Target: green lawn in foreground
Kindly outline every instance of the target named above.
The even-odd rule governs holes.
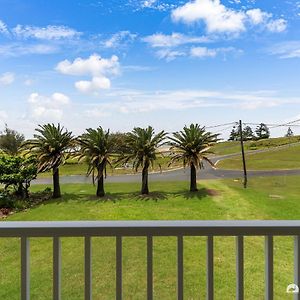
[[[62,200],[52,201],[9,217],[8,221],[39,220],[171,220],[216,219],[300,219],[300,213],[300,177],[251,178],[247,191],[242,188],[241,182],[230,180],[200,182],[201,191],[197,194],[191,194],[187,191],[188,183],[181,182],[167,183],[153,183],[149,186],[153,192],[150,197],[142,197],[138,196],[139,184],[107,184],[108,197],[101,201],[90,195],[96,191],[92,185],[63,185],[61,190],[65,193]],[[146,291],[146,238],[124,238],[123,259],[124,299],[145,299]],[[154,299],[176,299],[176,239],[172,237],[156,237],[154,241]],[[114,299],[115,285],[115,238],[93,238],[93,287],[94,299]],[[63,268],[62,279],[63,299],[83,299],[84,284],[83,261],[83,238],[62,238],[62,256]],[[205,238],[184,237],[184,259],[185,299],[205,299]],[[52,299],[52,248],[51,239],[31,238],[31,299]],[[216,299],[235,299],[235,246],[233,237],[216,237],[215,242],[215,283]],[[264,241],[262,237],[246,237],[245,242],[245,299],[263,299],[264,283],[264,254],[263,249]],[[0,272],[0,299],[10,300],[19,299],[19,269],[20,265],[19,250],[19,241],[15,239],[0,239],[0,248],[1,265]],[[293,281],[293,241],[291,237],[275,237],[274,257],[275,265],[275,299],[291,299],[286,293],[286,286]],[[32,190],[40,190],[45,186],[34,186]]]
[[[287,169],[300,169],[300,145],[294,145],[286,148],[279,149],[261,153],[251,153],[246,154],[246,162],[248,170],[264,170]],[[218,168],[229,169],[242,169],[242,161],[241,156],[236,156],[238,157],[234,157],[220,161],[217,166]]]

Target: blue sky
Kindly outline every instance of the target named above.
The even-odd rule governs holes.
[[[192,122],[196,122],[206,126],[242,120],[248,122],[284,123],[300,118],[300,87],[299,83],[300,57],[300,1],[210,0],[183,1],[163,0],[133,0],[87,1],[0,0],[0,126],[8,125],[30,136],[38,124],[48,122],[61,123],[76,134],[80,134],[87,127],[103,126],[112,130],[126,131],[135,126],[153,125],[157,130],[175,131]],[[271,131],[274,136],[283,134],[286,129]],[[225,127],[224,137],[229,131]]]

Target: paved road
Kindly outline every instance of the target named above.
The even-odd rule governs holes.
[[[243,176],[242,171],[234,170],[222,170],[220,169],[214,170],[210,167],[207,166],[206,168],[198,171],[197,179],[210,179],[233,178],[242,178]],[[161,173],[149,174],[149,181],[188,181],[190,177],[189,176],[189,169],[180,169],[178,170],[169,171]],[[300,170],[273,170],[269,171],[248,171],[249,177],[258,176],[271,176],[294,175],[300,175]],[[123,175],[107,176],[106,182],[141,182],[141,174],[135,174],[133,175]],[[86,176],[61,176],[60,179],[61,183],[90,183],[92,182],[91,178],[87,178]],[[41,178],[31,182],[34,184],[50,184],[53,180],[50,178]]]
[[[243,172],[238,170],[232,170],[212,169],[210,165],[205,164],[205,168],[201,170],[198,170],[197,179],[210,179],[233,178],[243,178]],[[149,181],[189,181],[190,176],[189,169],[179,169],[175,170],[166,171],[161,173],[155,173],[149,174]],[[298,170],[280,170],[258,171],[248,171],[248,176],[251,177],[257,176],[255,177],[278,176],[300,175],[300,169]],[[141,174],[134,174],[132,175],[116,175],[106,177],[106,182],[141,182]],[[91,183],[92,179],[85,176],[79,175],[73,175],[69,176],[60,176],[60,183]],[[232,157],[242,155],[239,153],[225,155],[212,157],[211,160],[215,163],[218,161]],[[33,181],[32,184],[48,184],[52,183],[52,178],[40,178]],[[275,150],[272,148],[270,149],[257,150],[251,151],[247,151],[248,154],[258,153],[271,151]],[[280,146],[275,149],[297,145],[300,143],[295,143],[293,144]]]

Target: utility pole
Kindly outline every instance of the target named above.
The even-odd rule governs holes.
[[[244,177],[244,188],[247,188],[247,173],[246,164],[244,148],[243,137],[242,122],[240,119],[239,123],[240,135],[241,146],[242,154],[243,165]]]

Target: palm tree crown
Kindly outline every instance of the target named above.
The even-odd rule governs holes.
[[[171,142],[170,143],[172,155],[170,164],[176,161],[183,161],[184,167],[189,166],[191,167],[191,181],[191,190],[197,190],[196,183],[196,177],[195,168],[203,168],[203,161],[207,161],[210,165],[214,166],[213,162],[208,158],[208,155],[211,154],[210,147],[219,140],[218,138],[218,134],[213,134],[205,130],[205,127],[202,127],[198,124],[191,124],[189,127],[185,126],[182,131],[174,133],[172,138],[170,137]]]
[[[93,172],[97,171],[98,173],[96,178],[98,182],[97,196],[104,196],[103,177],[103,173],[106,169],[107,164],[111,165],[110,159],[113,154],[114,142],[110,135],[109,131],[104,131],[100,125],[97,129],[87,129],[86,132],[77,139],[80,150],[79,160],[86,158],[88,161],[88,168],[87,175],[93,174],[93,181],[95,177]]]
[[[139,167],[143,167],[142,178],[142,194],[148,194],[148,170],[149,166],[153,166],[154,161],[156,160],[156,156],[158,147],[162,145],[166,135],[164,131],[162,131],[157,134],[156,135],[154,129],[150,126],[144,129],[139,127],[134,128],[131,132],[127,134],[126,141],[127,149],[128,149],[127,153],[123,153],[123,154],[119,160],[119,162],[125,163],[132,162],[134,170],[138,171]]]
[[[34,139],[29,140],[24,143],[23,147],[27,149],[31,156],[37,157],[38,163],[38,172],[43,172],[52,169],[53,171],[53,178],[54,188],[53,197],[60,197],[59,176],[58,169],[60,165],[65,163],[66,158],[69,156],[70,152],[74,139],[71,132],[66,130],[58,124],[56,127],[54,124],[44,124],[46,125],[41,125],[35,130],[39,133],[34,135]]]

